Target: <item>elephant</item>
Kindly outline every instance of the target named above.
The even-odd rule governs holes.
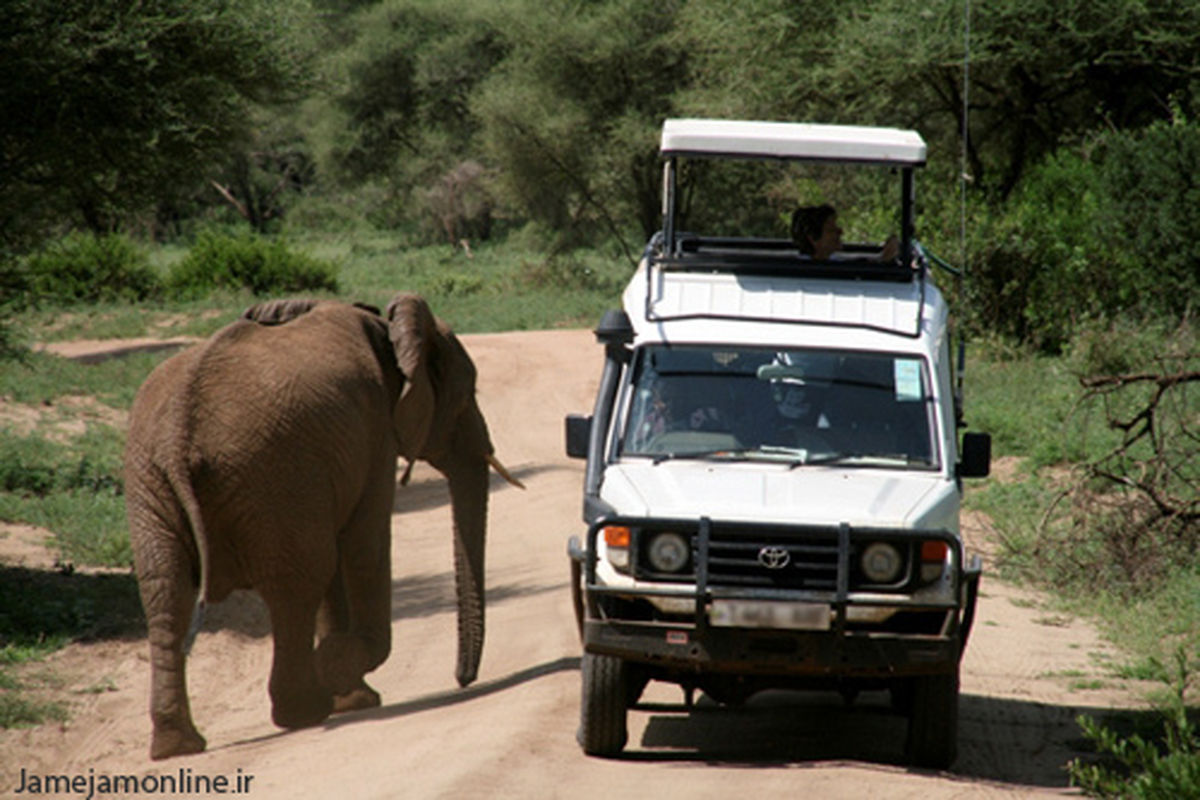
[[[186,651],[206,603],[217,603],[235,589],[256,589],[269,612],[274,648],[268,686],[274,724],[284,728],[311,727],[335,712],[378,706],[382,700],[363,678],[385,660],[391,649],[391,517],[395,501],[397,457],[428,462],[447,478],[451,495],[458,618],[457,682],[464,687],[476,678],[484,636],[484,561],[490,466],[515,485],[521,485],[496,459],[486,423],[475,399],[476,368],[461,343],[419,295],[400,293],[381,315],[376,308],[326,300],[270,301],[253,306],[211,338],[158,364],[139,389],[131,409],[124,463],[126,506],[136,576],[147,622],[151,667],[151,759],[203,751],[207,744],[192,720],[185,680]]]

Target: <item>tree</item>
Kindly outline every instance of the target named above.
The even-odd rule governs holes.
[[[1188,95],[1200,71],[1200,5],[1169,0],[998,0],[970,5],[970,171],[979,187],[1002,199],[1016,188],[1028,168],[1046,155],[1100,127],[1135,128],[1170,116],[1172,97]],[[938,0],[916,11],[908,0],[881,0],[868,5],[869,13],[845,14],[837,32],[838,45],[827,82],[838,102],[863,120],[886,120],[921,129],[929,138],[950,145],[961,133],[963,106],[964,0]]]
[[[830,84],[828,73],[837,51],[841,48],[840,30],[847,21],[867,13],[863,0],[808,0],[800,4],[791,0],[707,0],[686,5],[680,12],[676,39],[688,55],[689,83],[677,87],[676,99],[682,112],[702,116],[793,121],[862,123],[852,109],[843,108],[838,86]]]
[[[308,53],[312,25],[306,4],[289,0],[251,0],[236,4],[215,0],[179,3],[168,0],[116,0],[99,4],[87,0],[5,0],[0,6],[0,62],[6,65],[0,76],[0,237],[8,250],[19,250],[36,239],[52,223],[84,226],[96,232],[111,231],[164,195],[202,181],[214,163],[249,138],[253,121],[250,108],[296,99],[309,84]]]
[[[440,211],[426,202],[447,176],[475,169],[463,165],[476,158],[473,146],[479,122],[469,109],[469,96],[503,56],[505,45],[491,21],[487,4],[463,0],[389,0],[363,8],[342,25],[356,34],[342,48],[331,53],[324,67],[337,81],[329,96],[320,100],[321,112],[316,135],[320,163],[344,186],[357,187],[370,184],[381,185],[394,208],[383,211],[396,222],[413,222],[424,215],[433,230],[441,230],[436,221]]]
[[[307,142],[289,119],[282,122],[267,118],[256,125],[253,141],[228,152],[220,165],[213,165],[209,185],[229,206],[257,232],[265,232],[284,215],[287,195],[301,193],[314,182],[315,168]]]
[[[529,217],[572,240],[586,240],[598,234],[622,242],[628,255],[636,249],[628,237],[631,230],[645,236],[660,227],[660,174],[657,167],[657,136],[662,119],[673,112],[672,96],[686,81],[686,53],[671,37],[681,3],[617,0],[588,4],[515,0],[495,13],[510,52],[473,97],[471,107],[481,121],[481,146],[489,161],[500,168],[501,187],[509,201]]]

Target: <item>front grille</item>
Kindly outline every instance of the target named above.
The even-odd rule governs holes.
[[[710,586],[800,589],[834,591],[837,585],[838,551],[836,539],[752,535],[745,536],[715,531],[709,543],[708,576]],[[852,545],[850,563],[854,563],[855,549]]]
[[[777,589],[833,592],[837,590],[838,572],[838,535],[836,530],[825,528],[759,528],[724,526],[713,526],[708,543],[707,582],[710,587],[737,589]],[[862,541],[852,537],[849,543],[847,585],[849,590],[897,591],[908,586],[913,577],[913,551],[910,541],[885,536]],[[859,561],[861,552],[871,541],[890,540],[899,547],[904,562],[899,579],[886,585],[872,584],[862,573]],[[657,572],[650,567],[643,548],[655,532],[640,527],[637,531],[642,544],[635,559],[637,577],[649,581],[692,582],[696,576],[694,569],[699,560],[698,534],[691,533],[691,558],[684,572],[669,574]]]

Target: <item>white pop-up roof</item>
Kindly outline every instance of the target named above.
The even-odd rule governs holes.
[[[887,128],[782,122],[693,119],[669,119],[664,121],[661,139],[661,155],[728,156],[767,158],[787,158],[912,166],[923,166],[926,158],[926,144],[916,131]]]

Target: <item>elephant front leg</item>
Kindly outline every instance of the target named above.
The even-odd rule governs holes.
[[[147,619],[151,667],[151,688],[150,711],[153,726],[150,756],[156,760],[178,755],[202,752],[206,747],[206,741],[193,724],[186,688],[184,641],[191,623],[196,587],[169,579],[145,579],[139,583]]]
[[[259,588],[270,611],[274,641],[273,660],[269,683],[269,692],[272,702],[272,721],[282,728],[300,728],[315,725],[326,719],[333,709],[333,694],[318,681],[314,658],[313,645],[318,598],[297,592],[293,581],[290,585]]]
[[[367,497],[341,535],[341,558],[337,575],[332,582],[318,617],[317,669],[319,678],[335,695],[334,710],[338,712],[377,707],[382,702],[379,694],[364,682],[363,676],[380,665],[390,652],[391,636],[390,512],[393,490],[390,481],[378,493],[378,498]]]
[[[318,680],[333,693],[333,712],[338,713],[376,707],[381,704],[381,696],[364,681],[363,676],[368,669],[370,658],[368,647],[360,636],[341,630],[333,630],[319,635],[320,639],[315,655]]]
[[[315,655],[318,680],[334,694],[333,712],[338,713],[376,707],[381,704],[381,696],[362,679],[369,662],[368,647],[362,638],[349,632],[349,617],[343,580],[339,573],[318,613],[317,624],[318,646]]]

